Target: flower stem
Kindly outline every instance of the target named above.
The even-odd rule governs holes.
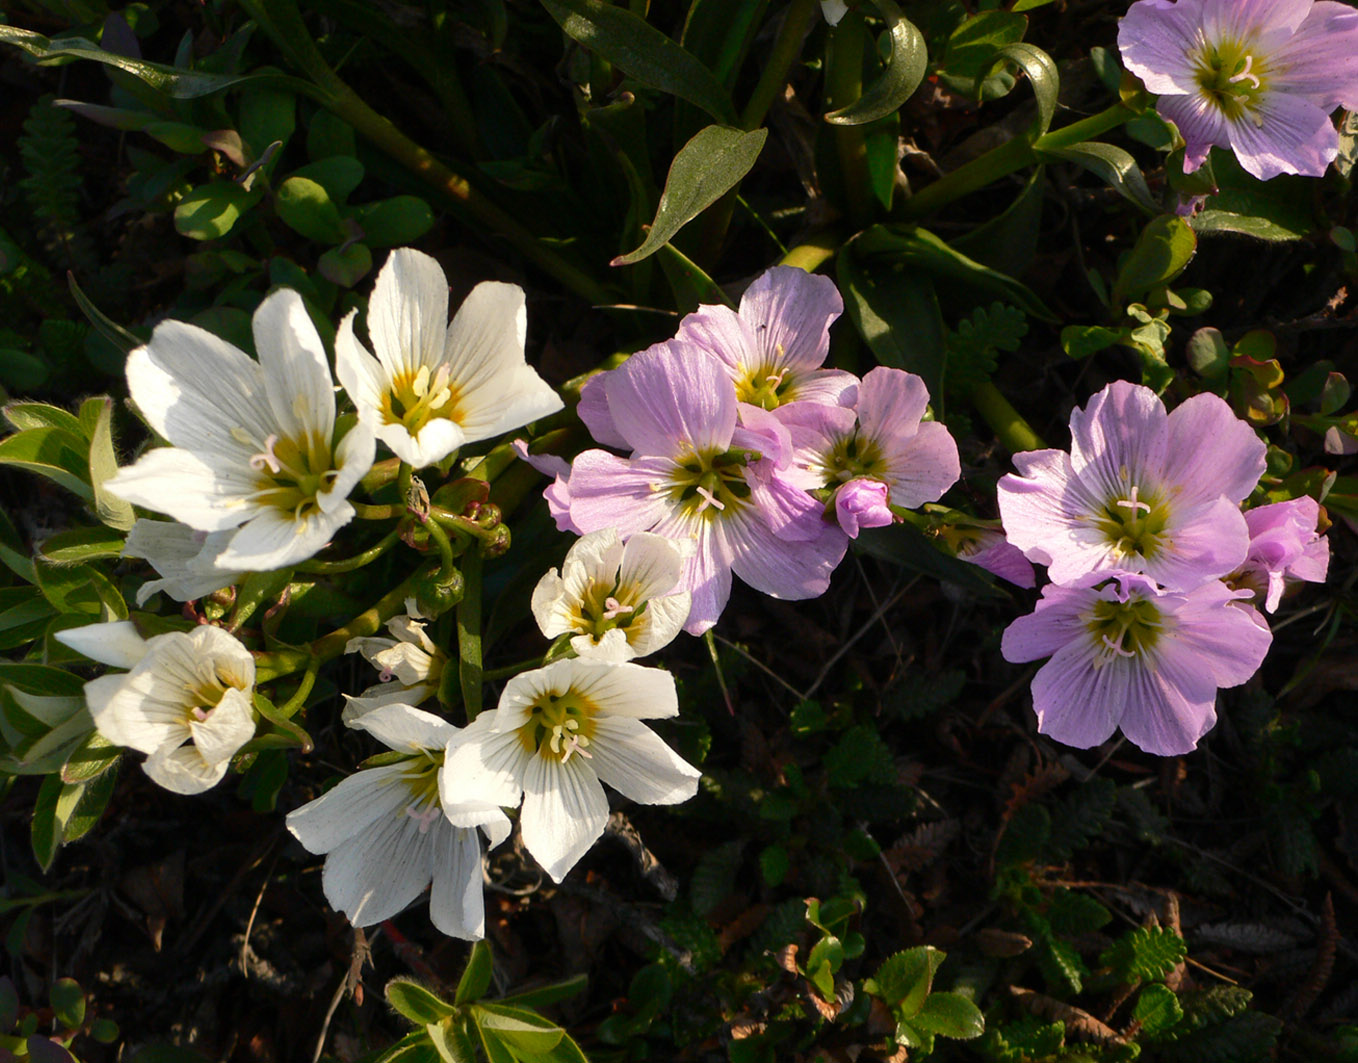
[[[459,660],[459,679],[465,714],[468,724],[481,712],[484,675],[482,664],[481,601],[482,595],[482,559],[478,550],[468,550],[463,558],[462,571],[464,582],[463,596],[456,609],[456,620]]]
[[[760,127],[773,101],[783,90],[788,80],[791,69],[800,56],[803,42],[809,28],[818,13],[818,0],[792,0],[786,11],[772,48],[768,54],[766,64],[741,116],[742,128],[749,131]]]
[[[326,575],[346,573],[365,566],[383,555],[399,540],[400,530],[399,526],[389,531],[381,540],[366,550],[347,559],[332,562],[320,561],[307,561],[298,565],[296,571],[301,573]]]
[[[1031,142],[1024,136],[1017,136],[947,174],[906,200],[902,207],[903,217],[918,220],[955,200],[989,185],[1007,175],[1041,160],[1042,152],[1074,146],[1115,128],[1136,116],[1136,111],[1119,101],[1103,111],[1048,133]]]
[[[986,381],[971,390],[969,394],[970,401],[1011,454],[1026,451],[1045,449],[1045,444],[1041,438],[1014,408],[992,382]]]
[[[833,30],[827,75],[827,110],[834,110],[852,103],[862,95],[863,52],[867,33],[863,16],[851,10]],[[872,192],[867,160],[867,143],[863,127],[858,125],[835,126],[833,134],[839,161],[844,194],[850,220],[856,229],[866,228],[872,221]]]
[[[822,229],[808,237],[805,241],[789,250],[780,261],[780,265],[795,266],[811,274],[836,256],[842,242],[842,233],[834,229]]]
[[[524,671],[542,666],[542,657],[534,657],[516,663],[485,671],[482,676],[483,681],[496,681],[513,677]]]

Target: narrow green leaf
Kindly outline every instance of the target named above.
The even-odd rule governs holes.
[[[1155,214],[1160,208],[1150,190],[1143,173],[1130,153],[1114,145],[1096,141],[1089,141],[1068,147],[1043,148],[1040,140],[1034,145],[1044,157],[1064,159],[1079,165],[1105,180],[1114,190],[1149,214]]]
[[[113,400],[105,396],[87,400],[82,406],[82,416],[89,409],[95,414],[94,426],[90,434],[89,469],[96,511],[101,522],[107,526],[122,531],[128,531],[136,521],[133,505],[105,490],[104,484],[118,472],[112,429]]]
[[[31,826],[31,843],[36,860],[43,871],[49,870],[59,847],[61,831],[56,816],[57,802],[64,785],[58,777],[50,775],[43,779],[34,808]]]
[[[1055,0],[1016,0],[1011,9],[1013,12],[1020,13],[1035,9],[1052,3]]]
[[[117,764],[122,754],[122,748],[112,743],[94,730],[69,755],[61,770],[61,777],[66,783],[86,782],[101,776]]]
[[[102,572],[88,564],[63,565],[58,566],[40,560],[35,567],[38,585],[44,597],[63,614],[84,614],[102,621],[127,619],[128,613],[126,603],[110,579]]]
[[[117,772],[109,771],[87,781],[63,783],[61,792],[58,797],[56,817],[62,831],[62,844],[73,842],[88,833],[97,823],[107,806],[117,782]]]
[[[1054,118],[1058,102],[1060,80],[1056,64],[1046,52],[1031,44],[1019,41],[1006,45],[999,50],[999,56],[1015,63],[1025,72],[1033,88],[1038,107],[1038,120],[1030,136],[1034,139],[1047,133]]]
[[[733,126],[737,119],[729,95],[709,69],[693,55],[627,8],[596,0],[540,0],[567,35],[643,84],[693,103],[719,122]]]
[[[1196,252],[1197,239],[1192,229],[1184,219],[1172,214],[1162,214],[1151,220],[1123,261],[1112,290],[1111,299],[1114,306],[1123,307],[1127,302],[1138,301],[1150,290],[1169,283],[1185,269]]]
[[[82,38],[50,39],[39,34],[10,26],[0,25],[0,41],[15,45],[37,58],[40,64],[58,63],[76,59],[89,59],[126,71],[153,88],[173,98],[190,99],[209,95],[241,84],[270,84],[321,99],[321,91],[309,82],[275,73],[261,73],[230,75],[186,70],[111,53]]]
[[[427,1024],[425,1030],[442,1063],[475,1063],[475,1054],[473,1046],[455,1025],[453,1019],[445,1019],[439,1022]]]
[[[385,986],[385,996],[393,1008],[405,1018],[422,1025],[436,1023],[455,1014],[454,1007],[440,999],[437,995],[418,983],[406,978],[395,978]]]
[[[92,501],[93,493],[88,481],[87,441],[63,429],[51,427],[24,430],[0,441],[0,464],[10,465],[47,477],[86,501]]]
[[[106,558],[120,557],[125,537],[104,527],[79,527],[55,534],[44,540],[39,549],[42,558],[55,564],[70,564]]]
[[[876,268],[858,255],[856,241],[842,249],[837,261],[837,276],[849,317],[880,365],[912,372],[923,378],[931,396],[941,395],[945,355],[945,332],[941,313],[932,281],[925,271]]]
[[[651,228],[640,248],[611,260],[611,266],[630,265],[645,259],[671,240],[681,228],[738,183],[753,166],[767,138],[766,128],[747,132],[726,126],[714,125],[703,129],[682,147],[672,162]]]
[[[890,49],[886,65],[879,77],[867,87],[859,99],[824,116],[828,123],[843,125],[858,125],[874,121],[897,111],[915,91],[923,80],[927,67],[927,49],[923,34],[907,19],[893,0],[871,0],[887,23]]]
[[[1191,217],[1188,222],[1196,232],[1203,233],[1231,232],[1270,242],[1289,242],[1307,238],[1307,232],[1294,229],[1270,219],[1254,215],[1242,214],[1224,210],[1208,208]]]
[[[87,296],[76,282],[73,273],[68,272],[67,277],[69,290],[81,311],[100,334],[114,346],[125,354],[142,345],[142,340],[102,313]]]
[[[490,985],[493,967],[493,960],[489,944],[483,939],[473,943],[467,965],[457,986],[454,1003],[460,1005],[477,1000],[484,996]]]
[[[86,434],[78,417],[64,409],[44,403],[28,401],[19,401],[6,404],[1,411],[6,421],[17,431],[21,431],[49,427],[62,429],[79,439]]]
[[[536,1009],[550,1005],[577,995],[588,987],[588,976],[582,973],[567,979],[500,998],[497,1002],[505,1005]]]

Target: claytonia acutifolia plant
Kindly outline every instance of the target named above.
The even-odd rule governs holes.
[[[1024,588],[1033,588],[1036,584],[1034,566],[1017,547],[1011,544],[1000,530],[983,528],[967,528],[955,526],[947,536],[960,559],[976,565],[1009,582]]]
[[[999,509],[1007,537],[1029,560],[1049,566],[1050,579],[1066,585],[1092,572],[1140,572],[1171,590],[1187,590],[1232,572],[1245,560],[1250,536],[1239,506],[1255,486],[1265,468],[1265,446],[1247,423],[1237,418],[1225,402],[1211,393],[1194,396],[1169,413],[1151,388],[1115,381],[1093,396],[1085,408],[1071,412],[1071,453],[1055,450],[1026,451],[1013,456],[1019,473],[1005,475],[998,484]]]
[[[298,293],[284,288],[265,298],[252,317],[259,362],[202,328],[172,320],[158,324],[148,344],[131,352],[125,369],[132,398],[153,429],[173,445],[151,450],[106,482],[109,491],[127,501],[165,513],[201,532],[235,531],[215,560],[216,567],[238,571],[278,569],[307,559],[323,547],[355,514],[346,496],[371,466],[375,445],[371,431],[359,424],[337,438],[334,386],[325,349]]]
[[[398,703],[415,706],[436,694],[447,658],[425,631],[426,624],[410,613],[413,600],[407,602],[407,615],[390,618],[385,626],[392,637],[364,636],[351,639],[345,645],[345,653],[358,652],[380,671],[380,684],[368,687],[358,696],[345,695],[344,723],[352,723],[358,717],[383,705]]]
[[[141,607],[155,593],[162,591],[176,601],[187,602],[232,585],[243,573],[220,568],[216,562],[231,539],[232,531],[202,532],[176,521],[161,521],[139,518],[130,529],[122,552],[123,557],[147,560],[161,578],[144,582],[136,593],[136,604]]]
[[[533,591],[531,607],[540,629],[547,638],[570,635],[570,646],[579,657],[621,661],[651,654],[669,643],[680,631],[689,614],[691,594],[678,586],[685,559],[692,553],[692,544],[638,531],[624,544],[613,527],[586,534],[572,545],[560,569],[546,573]]]
[[[1004,658],[1015,663],[1051,658],[1034,676],[1032,691],[1039,732],[1076,748],[1090,748],[1107,740],[1118,729],[1143,751],[1164,756],[1188,753],[1215,723],[1216,689],[1243,684],[1258,669],[1271,643],[1272,634],[1251,607],[1239,603],[1249,592],[1234,591],[1218,579],[1184,592],[1165,592],[1145,576],[1119,572],[1090,574],[1070,586],[1047,585],[1033,613],[1012,622],[1003,633],[1001,647]]]
[[[843,390],[840,406],[801,401],[779,408],[778,417],[788,428],[794,445],[793,471],[787,478],[807,490],[831,492],[828,502],[845,534],[856,539],[860,527],[885,526],[893,521],[892,506],[910,510],[939,499],[961,474],[957,445],[943,424],[923,420],[930,397],[921,377],[895,368],[877,367]]]
[[[522,803],[520,823],[524,845],[554,880],[560,882],[603,832],[608,816],[608,802],[601,784],[605,782],[631,800],[647,804],[677,804],[694,796],[701,773],[673,752],[642,720],[677,716],[678,708],[675,680],[665,671],[633,664],[567,658],[509,679],[496,709],[484,712],[449,740],[438,783],[446,808],[470,801],[490,801],[509,808]]]
[[[143,640],[130,621],[86,625],[56,633],[59,641],[93,660],[130,671],[96,678],[85,685],[86,702],[99,734],[111,742],[149,755],[142,768],[155,783],[178,794],[196,794],[212,788],[224,777],[232,757],[255,733],[252,699],[255,676],[254,658],[242,643],[220,628],[204,624],[188,632],[171,632]]]
[[[1321,537],[1316,530],[1321,508],[1314,499],[1304,496],[1299,498],[1257,507],[1246,511],[1244,515],[1250,537],[1248,555],[1243,566],[1228,578],[1230,585],[1252,591],[1255,599],[1270,613],[1276,610],[1289,582],[1324,582],[1328,570],[1330,551],[1328,539]]]
[[[456,736],[459,729],[438,717],[404,704],[382,705],[349,722],[349,726],[369,732],[393,752],[375,758],[379,763],[353,774],[320,797],[288,814],[287,829],[311,852],[326,855],[322,880],[325,898],[355,926],[369,926],[396,915],[432,885],[429,903],[432,922],[443,933],[467,940],[484,936],[484,903],[482,891],[482,851],[477,829],[483,831],[493,848],[506,838],[511,826],[501,809],[472,795],[454,802],[440,801],[438,778],[446,744]]]
[[[822,505],[786,477],[792,452],[788,431],[773,415],[739,401],[723,366],[688,340],[673,339],[633,355],[622,367],[602,375],[608,418],[632,454],[626,459],[601,450],[587,450],[575,459],[568,479],[569,521],[583,533],[613,526],[624,541],[642,530],[694,544],[695,550],[685,563],[681,584],[693,596],[685,631],[698,635],[715,624],[729,598],[732,572],[760,591],[782,599],[808,599],[823,594],[848,542],[836,526],[822,519]]]
[[[1247,171],[1263,180],[1286,172],[1320,177],[1338,154],[1340,140],[1329,116],[1337,106],[1358,109],[1358,11],[1345,4],[1322,0],[1138,0],[1119,23],[1118,42],[1124,64],[1158,95],[1157,111],[1174,122],[1186,142],[1184,168],[1190,172],[1200,166],[1213,146],[1231,149]]]
[[[407,247],[393,251],[377,277],[367,314],[367,330],[376,358],[355,337],[353,311],[342,322],[336,337],[336,373],[358,409],[360,420],[403,461],[418,469],[439,462],[465,444],[487,439],[560,410],[564,404],[558,394],[525,362],[526,312],[523,290],[516,285],[489,281],[477,285],[448,322],[449,291],[444,271],[432,257]]]
[[[738,312],[719,304],[704,305],[681,320],[675,339],[688,340],[721,363],[735,383],[737,400],[770,410],[796,400],[838,404],[844,391],[857,381],[848,371],[821,368],[829,352],[829,326],[844,312],[842,299],[832,279],[789,266],[776,266],[761,274],[742,295]]]

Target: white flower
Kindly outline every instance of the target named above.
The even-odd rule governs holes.
[[[392,638],[368,636],[350,639],[345,648],[346,653],[360,652],[380,673],[381,683],[367,688],[358,696],[347,696],[342,721],[355,727],[357,718],[380,706],[397,703],[415,706],[436,694],[446,658],[425,632],[425,624],[407,615],[392,618],[386,623]]]
[[[278,569],[313,556],[355,514],[346,496],[370,467],[376,446],[371,432],[360,424],[335,443],[335,393],[324,348],[298,293],[284,288],[265,299],[253,316],[253,327],[259,362],[204,329],[171,320],[157,326],[148,345],[132,351],[126,366],[131,395],[152,428],[173,445],[151,450],[107,482],[108,489],[125,500],[167,514],[199,531],[216,532],[237,529],[215,561],[218,567],[240,571]]]
[[[367,731],[392,750],[409,755],[398,761],[360,771],[287,816],[287,827],[310,852],[326,855],[322,883],[327,900],[356,926],[369,926],[396,915],[432,883],[429,911],[434,925],[445,934],[471,940],[484,936],[481,846],[475,830],[480,826],[494,847],[509,834],[509,823],[500,808],[477,799],[440,805],[437,777],[445,746],[459,730],[440,718],[407,705],[393,704],[374,709],[349,725]]]
[[[824,18],[832,26],[836,26],[847,12],[848,8],[844,0],[820,0]]]
[[[684,561],[694,551],[691,542],[681,543],[653,533],[635,533],[624,546],[614,527],[586,534],[571,547],[559,572],[551,569],[534,589],[531,608],[541,630],[549,638],[572,633],[571,646],[580,657],[621,661],[651,654],[670,642],[682,628],[690,610],[691,594],[679,586]]]
[[[554,880],[560,881],[602,833],[608,817],[608,803],[600,781],[606,782],[631,800],[649,804],[676,804],[695,795],[700,772],[679,757],[640,720],[677,716],[677,695],[673,677],[663,671],[634,664],[566,659],[510,679],[496,709],[483,713],[450,740],[438,782],[445,806],[474,799],[511,807],[524,800],[520,820],[524,845]]]
[[[162,578],[145,582],[136,592],[136,604],[141,607],[156,592],[163,591],[174,600],[184,602],[195,600],[232,584],[243,572],[219,568],[216,562],[234,534],[230,530],[210,533],[199,531],[177,521],[161,521],[138,518],[130,530],[122,553],[124,557],[147,560]]]
[[[376,358],[355,338],[352,312],[343,321],[336,337],[337,375],[359,410],[361,421],[403,461],[417,468],[438,462],[466,443],[487,439],[560,410],[564,404],[554,390],[525,362],[526,314],[523,290],[516,285],[487,281],[476,286],[448,323],[448,286],[442,269],[432,257],[405,247],[393,252],[380,272],[369,303],[367,323]]]
[[[130,671],[98,678],[85,685],[85,698],[98,732],[109,741],[150,755],[142,767],[154,782],[176,793],[195,794],[213,787],[224,777],[232,757],[255,733],[252,698],[255,673],[253,656],[238,640],[220,628],[204,625],[187,632],[172,632],[143,640],[129,621],[89,625],[56,633],[58,640],[88,657]]]

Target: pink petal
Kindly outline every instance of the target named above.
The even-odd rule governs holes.
[[[1184,170],[1189,173],[1196,171],[1207,157],[1212,147],[1230,148],[1231,144],[1229,129],[1224,113],[1211,98],[1195,90],[1192,94],[1160,96],[1156,105],[1157,112],[1164,118],[1173,122],[1185,141]]]
[[[734,386],[720,365],[690,342],[675,339],[634,354],[621,368],[608,374],[605,382],[608,410],[618,433],[637,454],[675,456],[683,453],[727,450],[737,421],[737,402]]]
[[[600,450],[583,451],[574,461],[569,484],[569,520],[584,533],[614,526],[623,540],[635,532],[651,530],[670,513],[672,506],[667,492],[656,487],[668,483],[674,463],[666,458],[640,458],[627,460]]]
[[[1085,408],[1072,411],[1070,424],[1072,437],[1071,464],[1082,483],[1104,498],[1124,498],[1131,484],[1146,487],[1155,482],[1165,461],[1167,437],[1167,415],[1163,404],[1150,388],[1117,380],[1093,396]]]
[[[1257,105],[1245,118],[1229,124],[1229,137],[1237,158],[1245,170],[1261,180],[1267,180],[1284,172],[1310,176],[1323,176],[1339,150],[1338,134],[1325,110],[1304,97],[1290,96],[1280,91],[1270,91],[1259,98]]]
[[[911,509],[940,498],[960,478],[960,462],[957,445],[945,425],[935,422],[923,422],[913,435],[903,439],[898,438],[885,445],[886,475],[891,487],[891,503]]]
[[[1199,46],[1196,40],[1196,27],[1191,19],[1186,17],[1183,5],[1177,7],[1166,0],[1140,0],[1134,3],[1119,23],[1118,46],[1125,66],[1140,78],[1151,92],[1162,94],[1196,93],[1198,88],[1191,56]]]
[[[615,369],[594,375],[581,388],[577,412],[595,440],[605,446],[623,450],[632,449],[627,439],[623,437],[614,424],[608,405],[606,379]]]
[[[1164,461],[1164,483],[1178,486],[1186,499],[1204,501],[1222,496],[1237,503],[1249,496],[1265,469],[1266,446],[1248,424],[1236,416],[1227,404],[1215,395],[1204,393],[1186,400],[1168,416],[1168,448]]]
[[[830,324],[843,313],[843,301],[833,281],[826,277],[808,273],[796,267],[776,266],[763,273],[746,291],[741,299],[740,316],[749,323],[758,343],[761,362],[778,368],[789,367],[795,370],[812,370],[820,367],[828,354]]]
[[[1090,748],[1100,744],[1112,736],[1126,711],[1132,680],[1134,662],[1115,658],[1098,666],[1096,649],[1087,635],[1061,647],[1037,673],[1032,684],[1032,694],[1039,732],[1075,748]]]
[[[914,435],[926,410],[929,394],[922,378],[902,370],[877,366],[866,374],[859,386],[857,397],[857,412],[861,433],[874,440],[881,441],[894,438],[907,438]]]
[[[880,527],[889,525],[895,520],[887,502],[890,490],[886,484],[880,481],[860,477],[843,484],[834,494],[835,515],[841,528],[850,538],[857,538],[860,528]]]
[[[1305,96],[1326,111],[1339,104],[1350,110],[1358,110],[1358,12],[1348,5],[1325,0],[1316,3],[1290,40],[1274,51],[1270,58],[1269,87],[1276,91]]]

